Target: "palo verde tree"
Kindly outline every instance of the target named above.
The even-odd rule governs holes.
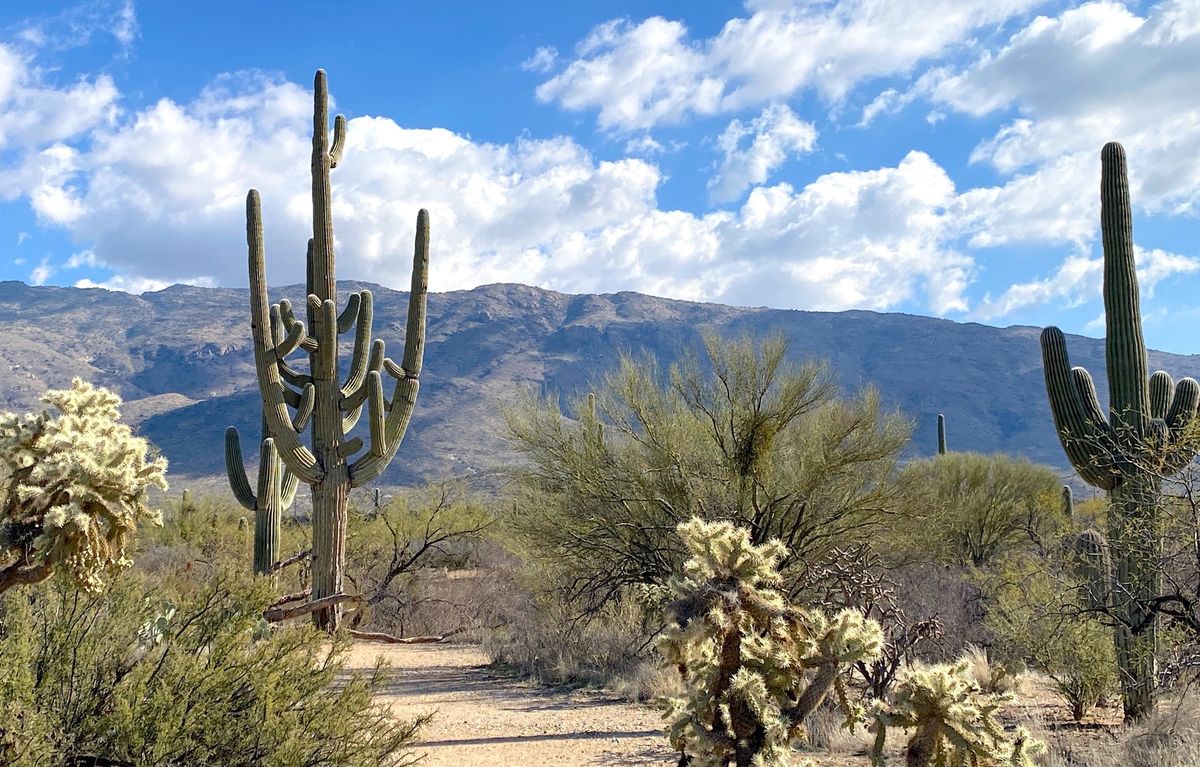
[[[140,520],[159,521],[158,513],[147,507],[147,488],[167,489],[165,458],[148,458],[150,447],[145,439],[133,436],[130,427],[119,422],[119,396],[76,378],[69,389],[48,391],[41,400],[59,411],[57,415],[47,411],[19,416],[13,413],[0,414],[0,581],[0,593],[15,585],[40,582],[58,571],[84,590],[97,591],[102,587],[104,573],[130,564],[125,556]]]
[[[903,487],[908,513],[901,517],[895,535],[902,546],[925,557],[935,557],[946,563],[986,566],[1010,551],[1026,547],[1045,548],[1057,533],[1069,525],[1070,519],[1062,517],[1061,490],[1057,475],[1047,467],[1036,465],[1026,459],[999,454],[960,453],[956,452],[912,461],[899,474],[899,483]],[[931,542],[929,530],[937,530],[936,542]]]
[[[258,190],[250,190],[247,200],[247,234],[254,357],[268,435],[284,466],[312,490],[313,510],[312,590],[309,604],[316,626],[332,631],[339,626],[343,587],[349,489],[367,484],[380,475],[398,451],[415,406],[425,338],[429,223],[425,209],[418,213],[403,362],[399,366],[384,354],[384,341],[371,339],[373,298],[367,289],[352,295],[339,314],[336,287],[330,172],[340,161],[346,134],[346,118],[336,116],[332,146],[329,139],[327,82],[324,71],[317,70],[314,87],[314,124],[311,163],[313,226],[307,257],[307,323],[296,318],[288,301],[270,305],[267,292],[261,207]],[[341,377],[337,337],[354,329],[353,354],[346,377]],[[367,411],[370,441],[345,436],[357,421],[365,404]],[[308,373],[293,368],[285,359],[298,348],[308,353]],[[382,378],[384,371],[396,381],[391,398],[385,399]],[[300,437],[310,421],[311,446]]]
[[[1062,331],[1055,327],[1046,327],[1041,336],[1046,386],[1056,428],[1067,456],[1084,481],[1106,491],[1110,500],[1106,539],[1112,569],[1106,574],[1109,613],[1114,619],[1114,639],[1126,720],[1140,718],[1151,712],[1154,706],[1157,613],[1153,606],[1161,588],[1161,536],[1159,515],[1163,477],[1177,473],[1193,459],[1194,450],[1184,436],[1200,401],[1200,384],[1188,377],[1176,382],[1163,370],[1150,375],[1142,329],[1125,152],[1117,142],[1105,144],[1101,154],[1101,222],[1104,255],[1103,288],[1106,324],[1106,357],[1109,392],[1109,416],[1102,412],[1090,374],[1081,367],[1071,368]]]
[[[578,598],[588,610],[615,600],[628,586],[664,587],[686,557],[674,528],[694,517],[727,521],[747,529],[754,546],[777,538],[788,550],[779,564],[790,592],[805,561],[867,537],[881,526],[897,497],[890,477],[911,431],[909,421],[884,409],[876,392],[868,390],[855,397],[839,397],[828,368],[818,363],[789,364],[785,339],[724,339],[706,332],[703,349],[707,360],[686,357],[665,376],[653,359],[625,358],[590,397],[575,402],[575,421],[565,417],[557,399],[530,400],[505,412],[511,440],[530,461],[518,476],[517,490],[524,497],[509,523],[531,555],[553,569],[568,598]]]

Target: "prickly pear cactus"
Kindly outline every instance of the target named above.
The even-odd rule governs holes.
[[[116,394],[76,378],[69,389],[48,391],[41,400],[58,411],[58,415],[47,411],[19,416],[13,413],[0,414],[0,564],[0,593],[16,584],[42,581],[57,571],[85,590],[100,590],[105,572],[129,565],[126,555],[140,519],[159,522],[159,513],[148,506],[147,491],[151,486],[167,490],[165,458],[149,458],[150,444],[118,421],[120,400]]]
[[[670,742],[682,755],[680,763],[695,767],[723,767],[727,765],[766,767],[787,764],[791,743],[803,735],[802,722],[833,689],[854,720],[862,713],[846,699],[837,677],[853,661],[871,659],[881,651],[883,639],[879,624],[850,609],[831,618],[818,611],[790,607],[778,588],[780,580],[776,565],[787,550],[778,540],[754,547],[746,530],[726,522],[710,523],[695,519],[677,528],[691,556],[672,585],[676,598],[669,608],[672,619],[659,644],[665,660],[680,671],[685,687],[684,695],[664,701]]]

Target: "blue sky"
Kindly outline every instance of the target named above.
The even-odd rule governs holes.
[[[752,0],[733,2],[401,3],[141,3],[112,0],[57,4],[8,0],[0,11],[0,279],[142,291],[177,283],[245,285],[244,196],[251,185],[262,191],[271,282],[300,282],[309,221],[307,175],[313,71],[326,68],[336,109],[351,118],[345,159],[334,175],[340,277],[405,288],[416,209],[429,207],[433,223],[432,290],[463,289],[490,282],[521,282],[569,292],[637,291],[683,299],[786,308],[899,311],[993,324],[1059,324],[1070,332],[1102,335],[1098,225],[1099,149],[1106,140],[1122,140],[1129,154],[1147,338],[1158,349],[1200,353],[1200,303],[1200,104],[1194,96],[1200,65],[1200,0],[1148,3],[1069,3],[1028,0]]]

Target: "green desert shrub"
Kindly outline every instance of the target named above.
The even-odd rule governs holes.
[[[778,538],[788,547],[779,567],[789,585],[805,570],[805,563],[819,559],[835,547],[869,539],[883,524],[896,498],[891,478],[910,433],[910,422],[886,408],[877,392],[868,389],[853,397],[840,397],[827,366],[816,363],[792,364],[785,339],[725,339],[706,333],[701,358],[688,356],[665,372],[653,358],[627,358],[597,386],[594,395],[575,400],[571,418],[565,417],[557,398],[527,401],[504,411],[511,444],[529,461],[514,473],[514,505],[506,521],[519,554],[553,569],[553,581],[588,610],[620,598],[630,587],[665,586],[688,555],[673,530],[693,516],[747,526],[756,545]]]
[[[793,607],[784,597],[777,565],[787,551],[778,540],[755,546],[747,530],[726,522],[709,523],[696,518],[677,529],[690,555],[672,586],[676,598],[669,608],[671,619],[659,643],[665,665],[677,668],[683,680],[683,694],[664,700],[670,741],[691,767],[723,767],[733,762],[738,767],[785,765],[793,742],[802,736],[804,719],[814,712],[832,690],[853,722],[861,710],[850,703],[838,679],[851,663],[878,655],[884,638],[879,625],[853,609],[844,610],[831,617],[820,611]]]
[[[1078,591],[1072,588],[1064,573],[1054,571],[1048,559],[1031,556],[1014,556],[1003,561],[995,572],[983,580],[990,601],[985,624],[994,638],[997,650],[1012,661],[1023,661],[1047,675],[1056,690],[1070,706],[1073,718],[1078,722],[1102,700],[1117,690],[1115,656],[1110,630],[1078,605]]]
[[[1047,543],[1070,522],[1063,509],[1061,484],[1055,472],[1024,459],[1000,454],[949,453],[929,459],[912,461],[901,472],[899,482],[903,488],[908,514],[901,517],[895,536],[900,547],[921,559],[983,567],[1011,552],[1027,550]]]
[[[147,489],[154,486],[166,490],[166,459],[150,457],[150,444],[119,421],[119,396],[76,378],[69,389],[48,391],[41,400],[56,409],[27,414],[0,413],[0,593],[17,584],[39,582],[58,572],[80,588],[96,592],[103,586],[105,574],[129,565],[128,553],[140,521],[158,521],[158,514],[147,506]]]
[[[62,582],[11,591],[0,602],[0,763],[17,767],[55,767],[93,762],[141,767],[345,765],[378,767],[412,763],[409,747],[419,722],[399,722],[371,699],[382,678],[380,669],[368,676],[343,674],[346,640],[327,638],[307,628],[272,630],[260,618],[270,598],[270,582],[220,568],[192,581],[199,585],[182,594],[146,584],[135,572],[114,579],[99,594],[77,590]]]

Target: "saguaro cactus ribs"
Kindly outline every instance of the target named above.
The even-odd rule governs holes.
[[[1114,634],[1126,719],[1138,719],[1151,711],[1154,703],[1156,623],[1151,604],[1158,594],[1160,581],[1158,515],[1162,477],[1177,472],[1192,459],[1194,452],[1181,443],[1183,432],[1196,415],[1200,386],[1190,377],[1176,383],[1162,370],[1150,376],[1141,322],[1125,152],[1115,141],[1102,149],[1101,216],[1104,258],[1104,299],[1106,323],[1106,354],[1109,394],[1109,417],[1101,410],[1091,376],[1084,368],[1070,366],[1063,333],[1057,327],[1046,327],[1041,336],[1046,387],[1057,431],[1067,456],[1084,481],[1107,491],[1110,499],[1107,540],[1112,565],[1106,589],[1096,585],[1090,589],[1093,604],[1099,605],[1105,592],[1108,610],[1117,620]],[[1100,547],[1094,535],[1088,542],[1092,550]]]
[[[418,213],[403,362],[398,365],[384,355],[384,341],[371,339],[372,297],[367,289],[351,295],[340,315],[337,308],[330,172],[340,162],[348,124],[341,114],[335,119],[332,146],[329,139],[327,85],[325,71],[317,70],[314,86],[314,125],[311,169],[314,230],[307,253],[307,323],[296,319],[287,300],[271,305],[267,293],[262,217],[259,193],[252,189],[247,195],[247,237],[254,355],[267,432],[283,466],[313,490],[313,577],[310,604],[317,627],[337,629],[343,592],[343,569],[349,490],[378,478],[398,451],[415,406],[425,338],[429,218],[425,209]],[[344,380],[339,372],[338,334],[355,331],[350,369]],[[346,433],[357,421],[365,403],[369,422],[369,445],[360,438],[346,439]],[[285,361],[297,348],[309,353],[309,373],[299,372]],[[384,398],[382,378],[384,371],[396,381],[391,399]],[[300,439],[303,429],[311,420],[311,448]]]

